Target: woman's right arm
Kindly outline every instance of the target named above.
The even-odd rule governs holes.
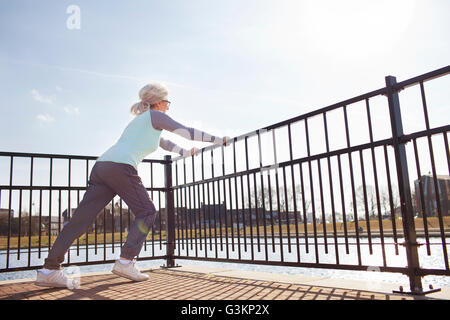
[[[176,121],[164,113],[159,111],[151,110],[151,114],[152,124],[155,129],[160,130],[166,130],[177,134],[189,140],[207,142],[221,144],[224,142],[224,138],[211,135],[207,133],[197,129],[191,127],[187,127]]]

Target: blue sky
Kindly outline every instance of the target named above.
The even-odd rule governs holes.
[[[129,107],[138,100],[137,91],[150,80],[161,80],[169,86],[172,105],[169,115],[188,126],[193,126],[216,135],[236,136],[383,86],[385,75],[393,74],[400,80],[448,65],[450,23],[447,16],[450,6],[446,0],[346,1],[250,1],[28,1],[20,0],[0,2],[0,96],[2,103],[0,150],[9,151],[99,155],[115,141],[130,119]],[[65,11],[72,3],[80,8],[80,29],[68,30],[66,23],[70,15]],[[173,138],[184,147],[200,146],[204,144]],[[160,150],[151,156],[158,158],[167,152]]]

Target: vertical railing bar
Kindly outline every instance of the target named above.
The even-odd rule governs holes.
[[[11,244],[10,242],[11,234],[11,211],[12,193],[13,189],[12,191],[13,171],[13,156],[11,156],[10,159],[10,171],[9,188],[10,186],[9,193],[8,214],[8,223],[7,242],[6,263],[6,269],[10,268],[9,267],[10,248]],[[31,248],[29,248],[30,252]]]
[[[58,193],[58,235],[61,231],[61,217],[62,211],[61,213],[62,208],[61,201],[62,190],[60,189]]]
[[[187,192],[188,187],[186,186],[187,182],[186,157],[185,159],[184,157],[183,162],[184,186],[184,201],[185,207],[184,205],[185,210],[186,224],[186,244],[188,247],[190,243],[190,247],[191,251],[193,249],[192,238],[192,221],[190,213],[190,209],[188,207],[188,196]]]
[[[282,219],[280,203],[279,185],[278,172],[278,166],[276,148],[276,144],[275,129],[273,129],[272,132],[272,137],[274,153],[275,170],[276,188],[277,201],[279,229],[280,247],[280,255],[281,261],[284,261],[283,238],[282,223]],[[268,171],[269,176],[270,175],[270,171]],[[274,229],[272,224],[272,230]]]
[[[443,134],[445,147],[447,159],[448,172],[450,176],[450,155],[448,141],[447,134],[445,131]]]
[[[321,203],[322,219],[322,229],[324,240],[325,249],[325,253],[328,254],[328,246],[327,233],[326,224],[325,209],[323,191],[322,172],[321,167],[321,163],[320,159],[317,160],[318,170],[319,183],[320,199]]]
[[[260,229],[259,231],[259,218],[258,199],[257,184],[256,173],[254,173],[253,176],[254,189],[255,207],[255,217],[256,223],[257,243],[257,249],[258,253],[261,252]]]
[[[383,224],[381,214],[381,210],[380,197],[378,179],[377,170],[374,147],[372,145],[371,150],[371,154],[373,170],[375,186],[376,198],[377,206],[378,220],[380,236],[383,262],[383,266],[387,266],[386,257],[385,246],[384,235]],[[370,143],[374,143],[373,137],[373,133],[371,117],[369,99],[366,99],[366,111],[369,131]]]
[[[418,178],[419,192],[420,201],[422,212],[422,217],[425,235],[427,252],[428,255],[431,255],[431,251],[429,239],[428,224],[427,216],[424,197],[423,186],[422,180],[421,177],[421,173],[420,164],[418,156],[417,143],[416,139],[413,139],[413,144],[415,157],[417,174]],[[417,198],[417,193],[416,196]]]
[[[339,180],[340,190],[341,202],[342,214],[344,230],[344,234],[346,250],[346,254],[349,254],[349,245],[348,238],[347,223],[345,205],[345,200],[343,183],[342,168],[340,155],[337,155],[338,164]]]
[[[207,220],[206,214],[207,208],[206,204],[205,187],[205,183],[202,183],[202,197],[203,203],[202,207],[204,222],[204,231],[205,251],[205,256],[207,259],[208,255],[208,238],[210,237],[209,218],[209,208],[208,211],[208,218]],[[211,249],[211,242],[210,244],[210,251]],[[203,163],[202,165],[202,171],[203,169]],[[202,181],[204,180],[203,178]],[[207,226],[208,223],[208,228]]]
[[[198,210],[199,228],[199,246],[200,251],[203,250],[203,245],[202,226],[201,208],[200,185],[201,184],[198,184],[195,186],[197,189],[197,198]],[[203,226],[205,222],[203,220]],[[206,242],[205,244],[205,249],[206,247]]]
[[[97,215],[94,221],[94,251],[95,255],[97,255],[98,249],[98,217]],[[89,185],[89,159],[86,159],[86,192],[87,192]]]
[[[182,189],[183,187],[180,180],[180,182],[178,182],[178,163],[179,159],[175,163],[176,174],[175,176],[177,188],[175,189],[176,205],[177,225],[178,251],[180,255],[182,250],[184,250],[185,246],[184,235],[184,213],[182,197]]]
[[[33,192],[32,188],[30,188],[30,197],[29,208],[30,214],[29,212],[28,241],[28,267],[32,266],[31,265],[31,236],[32,232],[31,228],[32,222],[32,216],[33,210],[32,206],[33,206],[32,198]],[[30,165],[30,187],[34,186],[33,185],[33,168],[34,158],[32,155],[30,159],[31,160]]]
[[[355,189],[354,176],[353,170],[352,155],[350,151],[348,154],[349,161],[350,177],[351,182],[352,196],[354,216],[354,223],[357,245],[358,265],[362,265],[361,254],[360,241],[359,234],[358,213],[356,199]],[[347,146],[349,149],[351,145],[350,143],[350,139],[348,122],[347,111],[347,107],[346,105],[343,106],[346,134]]]
[[[365,210],[366,224],[368,236],[369,250],[370,255],[373,255],[372,240],[370,224],[370,220],[367,195],[367,190],[365,178],[365,170],[364,168],[363,153],[361,149],[359,152],[360,157],[360,161],[361,171],[364,201]]]
[[[251,198],[250,181],[250,176],[251,175],[247,174],[247,183],[248,201],[249,215],[250,235],[251,256],[251,258],[252,262],[254,259],[254,250],[253,233],[252,212]],[[246,135],[245,140],[245,145],[246,165],[246,170],[249,171],[248,147],[248,138]],[[223,175],[225,175],[225,171],[224,170]]]
[[[282,220],[280,201],[278,171],[278,166],[276,148],[276,144],[275,129],[272,130],[272,138],[274,154],[274,163],[275,163],[274,167],[275,171],[276,187],[277,202],[278,214],[279,236],[280,240],[280,251],[281,261],[284,261],[283,242]],[[272,219],[272,233],[274,229],[273,222],[273,217],[271,217]],[[270,175],[270,170],[269,168],[268,175],[269,177]],[[269,192],[271,192],[271,189],[269,185]],[[272,213],[272,207],[271,209],[271,215]],[[275,242],[274,239],[273,242]]]
[[[286,173],[285,171],[286,167],[284,167],[282,168],[283,172],[283,176],[284,190],[285,202],[286,222],[287,227],[288,247],[288,252],[291,253],[291,240],[290,231],[289,212],[289,208],[288,195],[287,188]]]
[[[176,227],[177,231],[176,234],[177,240],[177,244],[176,248],[179,255],[181,254],[180,235],[180,227],[181,229],[180,220],[180,209],[178,199],[179,188],[178,187],[174,189],[175,204],[175,208],[174,212],[176,213]],[[175,161],[175,167],[176,169],[176,165],[177,161]],[[177,180],[177,173],[175,176]],[[178,185],[177,181],[176,184],[177,185]]]
[[[130,233],[131,219],[131,212],[129,206],[127,206],[127,231],[126,233],[128,238],[129,231]]]
[[[316,259],[316,263],[319,263],[318,241],[317,236],[317,227],[316,223],[315,206],[314,192],[312,167],[311,160],[308,160],[309,178],[310,182],[311,194],[311,198],[312,218],[313,222],[314,240],[315,253]],[[307,146],[307,154],[308,158],[311,156],[310,149],[309,133],[308,126],[308,118],[306,118],[305,121],[305,131]]]
[[[225,212],[224,214],[225,222],[225,227],[226,255],[227,260],[229,257],[229,250],[228,231],[228,219],[227,212],[226,207],[227,209],[226,190],[226,186],[225,179],[223,179],[223,188]],[[221,146],[222,156],[222,175],[225,176],[225,168],[224,145]]]
[[[207,182],[206,185],[206,195],[208,200],[208,204],[207,205],[205,204],[208,214],[208,223],[209,239],[210,251],[214,250],[213,249],[213,243],[211,225],[211,213],[210,208],[211,210],[210,197],[210,189],[209,182]]]
[[[165,177],[164,181],[165,191],[165,199],[166,217],[165,221],[166,245],[166,263],[167,267],[175,267],[175,257],[174,259],[175,251],[175,219],[174,196],[173,179],[172,168],[173,162],[170,154],[163,157],[165,161],[164,168],[164,173]],[[159,197],[160,219],[162,222],[161,201],[161,191],[159,191]],[[153,252],[152,252],[155,257],[154,250]]]
[[[153,162],[150,162],[150,197],[152,200],[153,201]],[[155,222],[154,224],[153,222],[151,231],[152,233],[152,238],[151,245],[152,255],[156,254],[155,253]],[[147,240],[148,234],[146,238],[145,236],[144,245],[144,251],[147,251]],[[161,222],[161,212],[159,214],[160,224]],[[161,211],[161,204],[159,207],[160,211]],[[161,234],[159,236],[161,239]],[[156,223],[156,218],[155,221]]]
[[[89,242],[88,238],[89,232],[89,228],[86,232],[86,262],[88,262],[89,254]],[[89,172],[89,161],[90,160],[86,159],[86,189],[85,194],[87,191],[88,186]],[[96,251],[96,246],[95,248]],[[96,245],[96,243],[94,244]],[[96,235],[95,236],[96,238]]]
[[[275,168],[276,189],[277,201],[278,217],[280,245],[280,253],[281,261],[284,261],[283,238],[282,223],[282,219],[280,203],[279,185],[278,172],[278,168]],[[273,227],[272,225],[272,229],[274,229]]]
[[[218,180],[217,183],[218,200],[219,208],[219,223],[220,241],[220,250],[223,251],[223,237],[222,214],[222,204],[221,199],[220,180]]]
[[[190,192],[189,199],[189,203],[191,210],[191,215],[193,219],[194,235],[195,255],[195,257],[198,257],[198,253],[197,224],[197,219],[195,202],[195,185],[192,185],[189,189],[189,194]]]
[[[38,259],[40,259],[41,255],[41,238],[42,228],[41,230],[42,224],[42,189],[40,189],[39,192],[39,216],[38,239]]]
[[[119,203],[119,208],[120,212],[119,217],[120,215],[120,221],[119,225],[120,229],[120,247],[122,247],[123,239],[123,223],[122,218],[123,220],[122,211],[122,207],[123,209],[122,202],[122,198],[120,198]],[[144,241],[146,242],[146,238]]]
[[[444,260],[447,271],[449,269],[448,252],[447,253],[446,238],[444,228],[444,224],[443,220],[439,188],[437,179],[437,175],[435,163],[433,147],[431,136],[431,134],[427,135],[430,157],[432,168],[434,186],[438,216],[439,225],[440,227],[440,234],[442,242],[442,247],[444,256]],[[430,131],[430,126],[429,121],[427,107],[425,92],[423,81],[421,81],[420,84],[422,103],[424,114],[425,121],[426,125],[426,130]]]
[[[79,238],[77,238],[77,256],[79,256]],[[78,209],[79,199],[79,190],[77,190],[77,207]]]
[[[186,173],[186,168],[185,164],[186,158],[184,158],[183,161],[183,169],[184,179],[183,188],[181,194],[182,204],[183,208],[184,224],[185,235],[186,247],[186,253],[188,257],[189,255],[189,243],[193,239],[189,237],[189,230],[190,232],[189,225],[189,220],[187,204],[188,198],[187,200]]]
[[[291,170],[292,194],[293,198],[294,219],[295,225],[296,242],[297,256],[297,260],[300,264],[300,253],[299,238],[298,221],[297,212],[296,193],[294,171],[294,166],[292,165],[290,166]],[[289,123],[288,126],[288,136],[290,160],[291,162],[293,159],[292,141],[291,128],[291,123]]]
[[[104,207],[103,210],[103,257],[105,261],[106,259],[106,251],[107,253],[106,246],[106,234],[107,230],[106,217],[106,207]]]
[[[321,204],[322,218],[322,229],[324,240],[325,249],[325,253],[328,254],[328,245],[327,232],[326,223],[325,208],[323,192],[323,185],[322,174],[321,163],[321,159],[317,159],[318,172],[319,182],[320,200]]]
[[[385,159],[386,171],[388,186],[389,201],[390,207],[392,225],[394,238],[395,248],[396,255],[399,255],[398,246],[398,241],[396,224],[394,207],[393,200],[392,191],[392,187],[390,177],[389,161],[388,158],[387,147],[388,146],[384,145],[384,153]]]
[[[303,216],[304,232],[305,244],[306,252],[308,255],[309,251],[308,233],[307,222],[307,217],[305,195],[304,185],[303,172],[303,164],[299,162],[299,170],[300,176],[301,190],[302,200]]]
[[[89,236],[89,226],[88,229],[86,231],[85,246],[86,250],[85,255],[86,253],[86,262],[88,262],[88,252]],[[79,191],[81,190],[78,190],[77,207],[78,208],[80,202]]]
[[[97,215],[94,222],[95,224],[94,234],[95,232],[94,239],[94,245],[95,243],[94,250],[94,254],[97,255],[98,253],[98,217]]]
[[[186,187],[182,186],[180,190],[180,200],[182,215],[181,219],[182,221],[182,228],[183,250],[186,250],[186,255],[189,255],[188,238],[188,233],[186,208],[185,207],[186,203],[186,199],[183,195],[183,191],[184,192]]]
[[[180,218],[180,214],[181,198],[179,204],[179,196],[180,188],[178,184],[178,161],[175,161],[175,179],[177,188],[176,188],[175,192],[176,202],[176,206],[177,226],[177,234],[178,246],[177,246],[179,255],[183,247],[183,242],[182,240],[180,245],[180,239],[182,238],[183,234],[182,234]],[[181,237],[180,234],[180,229],[181,231]]]
[[[114,238],[115,232],[115,219],[114,214],[115,216],[114,207],[114,197],[111,201],[111,212],[112,222],[111,220],[112,228],[112,243],[111,241],[112,247],[112,252],[114,255],[115,246],[115,242]],[[144,241],[144,248],[146,245],[146,241]],[[146,249],[147,248],[143,249],[146,250]]]
[[[79,256],[79,238],[77,238],[77,256]],[[77,207],[78,209],[79,199],[79,190],[77,190]]]
[[[150,184],[151,192],[150,190],[151,196],[152,201],[153,199],[153,195],[154,189],[153,191],[154,186],[154,182],[153,175],[154,171],[153,170],[153,162],[150,162]]]
[[[244,240],[244,252],[247,252],[247,243],[246,224],[245,214],[244,195],[244,187],[243,182],[244,178],[241,174],[240,178],[241,194],[242,213],[243,232]]]
[[[239,213],[239,203],[238,198],[237,181],[238,177],[237,174],[234,178],[235,195],[236,211],[236,222],[237,230],[238,254],[238,258],[240,261],[241,257],[241,248],[240,239],[241,235],[240,234]],[[236,174],[237,170],[236,163],[236,145],[237,139],[233,139],[233,155],[234,173]]]
[[[162,249],[163,244],[162,229],[162,224],[163,224],[161,212],[161,203],[162,201],[161,196],[161,192],[162,191],[158,190],[158,207],[160,211],[159,220],[159,247],[161,251]],[[156,255],[155,254],[155,252],[153,249],[152,251],[152,256]],[[166,205],[166,211],[168,208],[167,203]],[[167,234],[166,232],[166,236],[167,238]]]
[[[67,216],[69,222],[71,218],[71,189],[70,191],[71,185],[71,159],[69,156],[68,161],[68,197]],[[70,263],[70,255],[71,253],[70,246],[67,255],[67,262]],[[77,238],[77,242],[78,244],[78,240]]]
[[[200,205],[200,200],[198,197],[198,203],[197,203],[199,208],[198,213],[198,231],[199,249],[202,250],[202,241],[201,226]],[[195,221],[197,221],[197,217],[196,200],[196,186],[198,190],[198,185],[194,184],[193,183],[193,188],[194,208],[194,213]],[[195,158],[196,157],[192,156],[192,179],[194,183],[195,181]],[[197,224],[196,226],[195,236],[196,240],[196,247],[197,249]],[[196,252],[196,257],[198,257],[198,248]]]
[[[212,193],[213,203],[214,223],[214,229],[215,249],[215,254],[216,258],[218,257],[217,228],[217,221],[216,210],[215,191],[215,181],[212,181]],[[210,150],[211,158],[211,177],[214,178],[214,166],[213,149]]]
[[[189,224],[190,242],[190,248],[193,252],[193,244],[192,225],[192,216],[191,197],[190,186],[187,186],[185,189],[186,201],[186,207],[188,220]]]
[[[443,132],[443,135],[445,147],[447,159],[447,163],[449,175],[450,175],[450,156],[449,147],[448,143],[447,132]]]
[[[208,256],[207,240],[207,229],[206,224],[208,220],[208,227],[209,225],[209,220],[206,219],[206,207],[205,188],[205,184],[203,183],[201,184],[202,188],[202,196],[203,204],[202,208],[204,220],[204,227],[205,247],[205,258],[209,257]],[[204,181],[204,151],[202,148],[201,157],[201,168],[202,176],[201,181]],[[208,215],[209,217],[209,213],[208,211]]]
[[[17,259],[20,260],[21,239],[21,224],[22,216],[21,218],[22,206],[22,189],[20,189],[19,192],[19,218],[18,235],[18,246]]]
[[[256,171],[253,175],[253,183],[255,198],[255,208],[256,228],[256,235],[258,246],[258,252],[261,252],[261,239],[259,229],[259,220],[258,199],[258,189],[256,179]],[[259,130],[256,132],[258,136],[259,156],[259,163],[260,167],[262,166],[261,155],[261,147],[260,143]],[[260,176],[262,174],[261,170],[260,172]]]
[[[429,120],[428,113],[427,105],[426,100],[424,86],[423,81],[420,81],[420,85],[421,95],[422,104],[424,115],[425,124],[426,126],[426,130],[430,130]]]
[[[276,244],[274,230],[275,229],[274,225],[273,212],[273,206],[272,208],[273,202],[272,196],[271,177],[270,170],[267,170],[268,188],[269,198],[269,202],[270,222],[271,229],[272,247],[272,252],[275,253],[275,242]],[[265,222],[266,218],[266,216],[264,219]]]
[[[50,250],[51,246],[51,241],[52,219],[51,215],[52,211],[52,191],[53,163],[53,159],[54,158],[50,157],[50,179],[49,184],[50,188],[49,193],[49,215],[48,238],[48,251]]]
[[[264,186],[263,177],[264,175],[262,170],[260,170],[261,190],[262,197],[263,215],[263,225],[264,235],[265,255],[265,260],[268,261],[268,253],[267,238],[266,217],[265,201],[264,192]],[[261,169],[263,165],[262,160],[261,141],[260,130],[257,130],[258,140],[259,156],[260,167]]]
[[[224,180],[224,194],[226,194],[226,180],[228,180],[228,186],[229,202],[228,200],[229,206],[229,210],[227,211],[229,215],[226,220],[228,224],[228,219],[229,221],[229,226],[230,230],[227,229],[227,241],[228,239],[228,234],[231,234],[231,251],[234,252],[234,228],[233,223],[234,225],[233,214],[233,204],[232,200],[231,183],[231,178],[229,178]]]
[[[186,242],[186,252],[188,257],[189,255],[189,242],[193,239],[189,239],[189,219],[187,211],[187,204],[186,175],[186,158],[183,158],[183,184],[184,198],[183,195],[183,191],[181,196],[182,198],[182,203],[184,203],[184,205],[182,204],[183,208],[183,212],[185,225],[185,232],[186,238],[185,236]]]
[[[225,242],[226,258],[228,259],[230,256],[230,249],[228,241],[228,224],[227,205],[227,200],[226,195],[227,197],[227,192],[226,188],[225,179],[223,179],[223,198],[225,209],[224,207],[225,213],[224,212],[225,224]],[[224,176],[225,174],[225,167],[224,169]]]
[[[150,197],[153,202],[154,200],[154,193],[153,186],[154,188],[153,171],[153,162],[150,162]],[[152,253],[154,256],[155,248],[155,223],[153,223],[151,227],[151,245],[150,245]],[[144,241],[144,251],[147,251],[147,240],[148,234]],[[161,213],[160,211],[159,219],[161,219]],[[161,239],[161,235],[160,233],[160,237]],[[155,221],[156,223],[156,218]]]
[[[331,211],[333,223],[333,227],[334,239],[335,248],[336,264],[339,264],[339,252],[338,245],[337,230],[335,210],[334,196],[333,187],[333,182],[331,170],[331,161],[329,155],[327,158],[328,174],[330,190]],[[330,151],[329,145],[328,128],[326,114],[324,111],[323,116],[324,130],[325,136],[326,152],[329,153]]]
[[[153,223],[150,230],[149,235],[151,232],[151,236],[150,247],[153,254],[155,250],[155,223]],[[146,253],[147,249],[147,240],[148,234],[144,241],[144,250]],[[153,192],[153,190],[151,190],[151,200],[154,201]],[[155,221],[156,223],[156,219],[155,217]]]
[[[223,251],[223,237],[222,214],[222,205],[220,193],[220,180],[218,180],[217,183],[218,196],[219,212],[219,221],[220,239],[220,250]],[[225,218],[225,213],[226,211],[225,209],[224,216]],[[222,147],[222,153],[223,151],[223,145]]]

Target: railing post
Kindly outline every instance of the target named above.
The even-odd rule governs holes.
[[[175,230],[174,207],[174,200],[172,184],[172,163],[170,155],[166,155],[163,159],[167,162],[164,165],[165,178],[166,198],[166,242],[167,240],[166,249],[166,267],[169,268],[175,267],[174,253],[175,241]]]
[[[398,185],[400,197],[403,228],[408,267],[409,271],[408,273],[410,285],[411,294],[424,294],[422,286],[421,277],[418,272],[420,267],[416,234],[414,223],[414,215],[411,194],[405,145],[399,141],[403,135],[403,131],[399,98],[397,91],[392,87],[397,83],[395,77],[391,76],[385,78],[393,139],[393,145],[395,157]]]

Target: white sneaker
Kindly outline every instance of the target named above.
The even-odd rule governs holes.
[[[126,278],[135,281],[144,281],[149,279],[149,276],[141,273],[140,272],[135,266],[136,260],[132,260],[129,264],[123,264],[118,261],[120,260],[116,260],[115,264],[112,270],[112,273]]]
[[[78,280],[69,278],[64,274],[62,270],[56,270],[51,273],[47,275],[39,271],[37,272],[37,276],[35,284],[39,286],[50,287],[62,287],[60,288],[66,287],[69,289],[77,289],[80,287],[80,283]]]

